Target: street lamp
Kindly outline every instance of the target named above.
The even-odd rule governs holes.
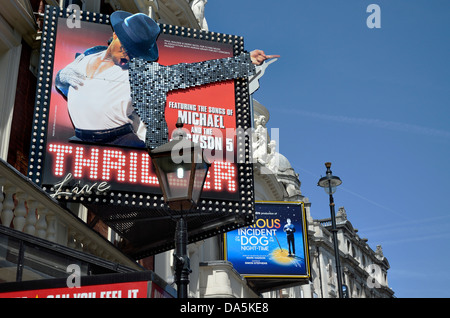
[[[199,145],[191,141],[186,138],[187,134],[182,128],[183,124],[179,118],[176,124],[177,128],[172,135],[172,140],[167,143],[152,150],[148,150],[150,156],[166,203],[171,210],[180,212],[175,233],[175,246],[174,263],[178,298],[187,298],[187,288],[189,283],[190,263],[187,253],[187,245],[188,241],[187,228],[187,223],[183,216],[183,211],[189,211],[196,206],[200,197],[210,164],[203,156],[203,152]]]
[[[338,288],[339,298],[343,298],[342,284],[341,275],[341,268],[340,263],[339,250],[337,236],[336,220],[335,213],[335,206],[333,196],[336,190],[336,187],[342,184],[341,178],[332,175],[331,166],[331,162],[326,162],[325,165],[327,169],[326,176],[321,178],[318,182],[318,186],[322,187],[329,196],[331,217],[332,225],[332,230],[334,245],[334,249],[336,264],[337,279],[338,283]]]

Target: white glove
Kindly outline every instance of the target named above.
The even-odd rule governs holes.
[[[83,74],[76,70],[78,64],[84,57],[83,53],[73,62],[67,66],[63,69],[59,71],[56,77],[56,81],[55,86],[67,97],[68,92],[70,87],[72,87],[77,90],[79,87],[84,85],[86,78]]]
[[[59,82],[64,86],[70,86],[77,90],[79,87],[84,85],[84,80],[85,82],[86,78],[83,74],[72,68],[68,67],[59,72],[58,77]]]

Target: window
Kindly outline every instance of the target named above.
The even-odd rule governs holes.
[[[67,272],[68,266],[74,264],[79,265],[81,272],[81,276],[87,276],[114,273],[126,273],[134,270],[125,266],[118,266],[118,264],[78,251],[43,240],[17,231],[6,227],[0,226],[0,283],[9,283],[31,281],[56,278],[66,278],[71,274]]]
[[[17,277],[17,264],[19,263],[20,243],[19,241],[9,237],[5,236],[0,236],[0,283],[15,282]]]
[[[72,264],[76,264],[80,266],[81,270],[81,275],[83,276],[87,275],[88,266],[87,263],[81,262],[69,256],[53,252],[41,247],[26,244],[24,250],[24,259],[23,266],[22,281],[56,278],[68,278],[67,267]]]

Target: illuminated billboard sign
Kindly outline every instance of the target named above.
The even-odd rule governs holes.
[[[201,201],[190,222],[191,240],[201,239],[235,225],[237,216],[240,225],[252,222],[254,213],[253,192],[253,170],[249,153],[250,144],[248,131],[251,127],[251,116],[247,78],[219,80],[223,74],[214,74],[214,66],[207,63],[214,60],[222,61],[241,56],[244,50],[242,37],[215,33],[168,25],[159,25],[161,32],[158,38],[159,59],[148,69],[148,65],[137,58],[131,61],[128,68],[123,67],[122,72],[93,66],[110,46],[114,38],[110,16],[82,11],[77,24],[72,23],[72,13],[47,5],[43,31],[33,133],[28,176],[57,200],[83,203],[106,223],[130,242],[130,254],[137,257],[171,248],[163,238],[173,226],[163,225],[167,211],[147,149],[146,141],[157,135],[155,146],[169,139],[178,118],[182,119],[189,138],[201,146],[212,163],[205,184]],[[142,117],[128,102],[148,104],[154,100],[167,82],[173,83],[164,93],[163,109],[152,108],[156,124],[145,126]],[[184,67],[180,76],[184,78],[192,77],[198,80],[191,85],[179,84],[176,76],[168,77],[152,75],[155,82],[148,85],[148,74],[161,74],[160,69],[195,65],[200,73],[196,74],[196,68]],[[158,227],[164,233],[143,238],[141,231],[150,227]],[[209,69],[217,78],[213,80],[198,81]],[[96,139],[104,130],[108,130],[106,138]],[[206,230],[209,224],[215,230],[210,233]],[[116,138],[123,133],[133,137]],[[109,136],[114,137],[115,142],[108,142]],[[144,252],[137,245],[146,246]],[[127,123],[116,128],[117,123]]]
[[[255,206],[256,221],[253,225],[225,233],[225,246],[226,260],[230,261],[238,272],[245,277],[290,278],[309,278],[309,256],[307,240],[307,232],[304,206],[302,202],[257,202]]]

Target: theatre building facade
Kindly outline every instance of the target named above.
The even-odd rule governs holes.
[[[214,41],[210,50],[219,56],[234,53],[216,42],[231,43],[232,50],[240,45],[241,38],[210,33],[204,13],[207,0],[133,0],[3,0],[0,10],[0,297],[177,297],[172,236],[175,226],[164,212],[164,202],[160,194],[149,194],[121,188],[110,192],[107,183],[73,184],[69,193],[55,182],[51,188],[42,182],[46,165],[44,153],[48,151],[58,157],[52,167],[62,183],[67,175],[57,173],[69,152],[93,160],[97,150],[90,145],[65,148],[56,142],[49,145],[42,141],[50,136],[59,112],[50,109],[54,60],[42,53],[54,54],[54,44],[62,38],[53,34],[57,19],[66,18],[69,24],[71,16],[67,8],[81,8],[83,23],[94,23],[101,34],[111,14],[118,10],[148,15],[160,24],[167,49],[189,45],[198,50],[197,40]],[[214,166],[208,186],[214,188],[229,180],[236,176],[237,195],[218,199],[213,196],[203,198],[198,215],[187,220],[191,230],[188,251],[191,271],[188,295],[193,298],[332,298],[338,296],[330,220],[317,220],[312,217],[311,204],[301,191],[301,182],[288,159],[278,152],[277,140],[271,140],[269,109],[250,96],[245,85],[236,80],[236,115],[229,111],[212,108],[208,111],[214,129],[228,125],[227,114],[236,119],[235,130],[243,119],[251,145],[251,166],[247,162],[232,170],[227,164]],[[352,225],[344,208],[338,208],[337,224],[343,282],[348,289],[347,296],[352,298],[395,297],[388,285],[387,272],[390,266],[379,245],[374,251]],[[126,157],[144,175],[148,158],[130,150]],[[191,106],[168,102],[175,113],[194,119]],[[296,226],[296,251],[292,252],[288,229]],[[99,150],[114,171],[114,153]],[[277,256],[265,254],[272,245],[279,248]],[[221,147],[222,140],[213,139],[215,151]],[[136,175],[131,168],[126,178],[131,182]],[[292,210],[298,211],[295,216],[279,217]],[[250,112],[238,104],[243,100],[250,108]],[[91,168],[91,161],[84,161],[83,169]],[[87,192],[97,192],[93,197],[82,196]],[[283,262],[292,262],[292,266],[279,265]],[[178,40],[179,32],[183,37],[183,42]],[[60,22],[58,34],[63,34]],[[73,286],[80,287],[76,295]],[[271,263],[273,256],[278,262]]]

